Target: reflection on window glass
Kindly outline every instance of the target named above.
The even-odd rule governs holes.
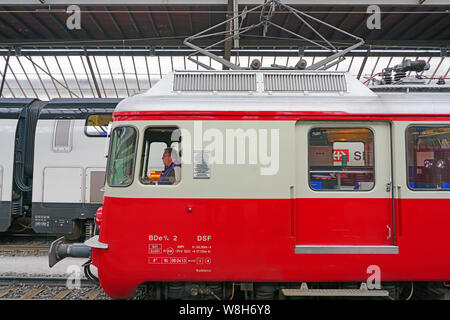
[[[450,170],[449,166],[450,160],[450,126],[445,127],[427,126],[414,126],[407,129],[407,142],[408,182],[409,188],[414,189],[437,190],[450,190]]]
[[[142,183],[153,185],[175,185],[179,183],[181,179],[181,152],[180,147],[181,137],[180,130],[175,127],[154,127],[146,129],[144,136],[144,141],[142,155],[142,164],[140,172],[140,179]]]
[[[373,158],[374,150],[374,143],[372,131],[366,128],[313,128],[309,134],[309,181],[310,187],[314,190],[369,190],[373,188],[374,184],[374,162]]]
[[[93,114],[88,117],[85,127],[85,132],[87,136],[92,136],[90,137],[98,136],[102,136],[106,137],[107,135],[108,130],[108,126],[112,121],[112,114]]]
[[[137,133],[135,128],[130,127],[118,127],[113,130],[111,141],[111,148],[108,171],[108,184],[111,186],[127,186],[131,184],[133,179],[133,173],[135,154]]]

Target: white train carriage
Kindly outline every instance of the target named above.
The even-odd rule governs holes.
[[[18,126],[20,117],[24,117],[27,109],[37,100],[34,99],[0,99],[0,186],[0,232],[6,231],[10,225],[12,216],[19,213],[21,204],[20,197],[14,190],[14,164],[15,150],[16,130]],[[15,174],[20,175],[20,171]]]
[[[112,120],[112,111],[120,99],[53,99],[42,109],[36,126],[33,187],[32,196],[32,225],[34,230],[39,233],[56,233],[70,235],[75,238],[79,237],[86,221],[92,222],[96,211],[103,201],[103,190],[106,164],[105,147],[108,125]]]
[[[53,99],[49,103],[33,99],[0,99],[0,132],[2,152],[0,156],[0,188],[1,192],[0,221],[0,232],[9,231],[34,231],[38,233],[49,233],[64,234],[69,238],[78,238],[85,225],[91,226],[96,210],[102,202],[106,160],[105,155],[105,139],[108,125],[112,120],[112,112],[120,99]]]

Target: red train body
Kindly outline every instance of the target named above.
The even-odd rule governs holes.
[[[272,283],[273,290],[306,282],[366,282],[374,265],[378,268],[381,282],[445,281],[450,279],[450,177],[448,169],[450,133],[449,93],[427,91],[390,93],[372,91],[344,73],[347,92],[322,91],[308,94],[295,92],[218,93],[174,92],[170,86],[175,75],[171,74],[147,94],[135,96],[120,103],[115,112],[105,195],[99,236],[91,241],[93,264],[97,267],[102,288],[112,297],[131,297],[139,285],[145,283],[215,283]],[[256,163],[207,163],[202,172],[194,154],[210,157],[212,153],[202,153],[221,136],[228,138],[226,130],[240,130],[246,133],[246,161],[249,162],[252,143],[277,132],[279,139],[270,141],[278,144],[279,158],[276,173],[264,174],[262,168],[275,168],[274,160]],[[154,180],[157,170],[151,169],[152,143],[168,145],[174,141],[181,144],[181,178],[175,176],[175,185],[157,185]],[[122,143],[129,148],[121,158],[119,137],[128,137]],[[125,177],[118,183],[117,172],[124,168]],[[198,131],[204,139],[201,143],[194,140]],[[118,166],[116,159],[129,159],[129,167],[122,161]],[[172,135],[181,129],[181,139]],[[327,77],[330,73],[318,72],[319,76]],[[183,162],[193,154],[193,162]],[[261,76],[264,72],[251,72]],[[193,143],[185,143],[193,137]],[[213,139],[204,132],[212,133]],[[169,132],[173,139],[167,140]]]

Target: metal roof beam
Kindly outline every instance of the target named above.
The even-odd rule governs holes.
[[[106,59],[109,71],[111,76],[112,82],[117,99],[119,97],[116,86],[114,79],[114,78],[110,64],[108,56],[106,56]]]
[[[55,23],[55,24],[59,26],[59,27],[63,32],[63,33],[67,34],[73,39],[75,38],[79,38],[76,33],[72,32],[70,32],[65,24],[55,15],[50,10],[48,13],[50,17]]]
[[[12,17],[33,34],[31,35],[26,33],[24,29],[16,28],[20,31],[18,32],[15,27],[10,24],[10,22],[6,21],[3,19],[1,19],[3,24],[9,28],[13,30],[13,32],[20,36],[24,36],[28,38],[39,37],[37,38],[42,38],[42,35],[38,33],[37,32],[33,27],[26,22],[19,16],[15,13],[13,12],[9,12],[9,10],[6,10],[8,15],[12,16]],[[3,8],[0,8],[1,9],[3,10]],[[5,15],[4,18],[6,18]]]
[[[126,8],[128,12],[128,16],[130,20],[133,27],[139,36],[140,38],[144,38],[144,37],[139,27],[138,28],[138,24],[135,19],[133,15],[130,11],[132,11],[128,8],[130,7],[126,7]]]
[[[2,75],[2,80],[0,88],[0,97],[1,97],[3,93],[3,89],[6,81],[6,77],[7,71],[9,64],[11,50],[9,50],[8,53],[6,60],[6,62],[3,74]]]
[[[158,38],[160,37],[160,33],[157,27],[157,25],[154,18],[152,13],[150,11],[152,10],[148,7],[147,6],[148,16],[150,21],[153,29],[155,33]]]
[[[88,16],[90,17],[91,21],[101,33],[102,34],[104,34],[108,39],[110,36],[101,26],[97,21],[97,20],[93,15],[91,12],[87,11]]]
[[[413,7],[410,12],[403,15],[396,23],[386,30],[383,34],[379,36],[382,40],[383,39],[389,34],[401,34],[405,32],[405,26],[408,27],[411,22],[408,18],[416,11],[417,11],[417,7]]]
[[[151,80],[150,72],[148,62],[148,58],[146,55],[145,58],[146,69],[149,85],[150,89],[152,87]],[[184,57],[185,59],[185,56]],[[185,68],[186,70],[186,67]]]
[[[91,83],[91,81],[89,77],[88,72],[85,65],[84,61],[81,56],[81,60],[83,67],[84,71],[85,71],[86,78],[88,82],[91,89],[91,90],[93,97],[95,97],[95,93]]]
[[[440,47],[433,50],[380,50],[372,49],[371,56],[378,57],[401,57],[405,56],[436,57],[441,57]],[[276,50],[269,48],[237,50],[232,49],[232,55],[255,56],[285,56],[298,57],[298,48],[287,50]],[[104,50],[92,49],[88,50],[90,56],[150,56],[148,48],[141,48],[127,51],[123,49],[117,50],[110,49]],[[22,49],[22,54],[29,56],[77,56],[84,55],[83,50],[70,52],[70,50],[63,51],[27,49]],[[194,52],[193,50],[181,49],[168,49],[160,50],[156,49],[154,55],[157,56],[187,56]],[[332,54],[328,51],[322,50],[307,49],[303,55],[307,57],[316,56],[328,56]],[[356,50],[348,53],[347,56],[365,56],[367,50]],[[0,49],[0,56],[7,56],[8,48]],[[218,55],[223,55],[223,50],[211,50]],[[11,55],[16,55],[13,51]]]
[[[14,71],[11,66],[12,65],[8,65],[8,67],[16,82],[24,97],[27,98],[27,95],[21,84],[16,75]],[[6,61],[6,59],[8,58],[4,57],[5,61]]]
[[[358,81],[361,77],[363,71],[365,67],[367,61],[370,55],[370,49],[368,49],[366,54],[360,67],[360,69],[358,73],[357,77]]]
[[[106,99],[107,95],[103,82],[100,71],[98,65],[96,56],[93,56],[94,64],[97,71],[97,72],[100,82],[101,85]]]
[[[430,30],[425,28],[420,33],[416,35],[417,39],[422,37],[426,39],[429,39],[430,37],[434,37],[430,39],[432,39],[445,32],[448,37],[449,31],[449,20],[450,18],[448,14],[441,17],[440,17],[433,22],[433,26],[436,27],[437,31]],[[442,28],[439,27],[439,23],[440,24],[443,23]]]
[[[38,97],[38,95],[30,79],[29,75],[25,70],[21,61],[20,62],[20,58],[16,56],[16,58],[30,86],[35,96]],[[28,59],[30,58],[26,57],[24,57]],[[31,59],[29,60],[33,63]]]
[[[170,28],[171,28],[172,34],[177,34],[175,30],[173,19],[170,13],[170,8],[166,8],[167,10],[167,16]]]
[[[289,18],[292,15],[288,12],[286,12],[285,17],[284,17],[282,22],[281,25],[285,29],[288,22]],[[280,37],[281,35],[282,29],[278,29],[278,35],[276,36]]]
[[[8,80],[7,82],[5,78],[5,83],[8,89],[13,97],[14,98],[16,98],[16,96],[14,92],[14,89],[13,91],[8,83]],[[3,73],[0,72],[0,77],[4,77]],[[3,96],[4,98],[3,94],[2,96],[0,96],[1,98]]]
[[[74,69],[73,65],[69,56],[66,56],[68,60],[70,66],[75,79],[79,90],[82,97],[83,99],[84,97],[84,95],[79,82],[78,79],[78,78]]]
[[[91,75],[92,78],[99,98],[101,98],[102,97],[100,91],[95,75],[93,70],[91,62],[89,58],[89,56],[85,48],[84,51],[84,52],[88,65]]]
[[[193,23],[192,16],[191,12],[189,12],[188,17],[190,28],[191,35],[192,34],[196,33],[194,32],[194,28]],[[211,23],[209,23],[208,27],[211,27]],[[190,7],[189,10],[190,11],[191,11]],[[209,15],[210,17],[210,14]]]
[[[172,48],[183,49],[188,49],[183,43],[183,39],[168,39],[146,38],[144,39],[116,40],[74,41],[47,41],[43,42],[29,41],[13,41],[5,40],[0,43],[0,48],[4,47],[19,46],[23,48],[29,47],[46,49],[53,48],[74,48],[78,49],[87,48],[110,48],[116,46],[127,49],[134,48],[153,47],[156,49]],[[298,49],[299,47],[314,48],[310,43],[299,38],[284,38],[275,40],[271,39],[244,39],[241,36],[240,43],[240,49],[269,48],[285,49],[287,48]],[[374,48],[392,48],[396,49],[401,48],[429,48],[450,47],[450,39],[445,40],[370,40],[366,41],[365,47],[371,46]],[[205,47],[221,39],[217,37],[212,38],[200,39],[197,42],[200,46]],[[349,46],[349,41],[343,40],[336,40],[332,42],[336,48],[345,47]]]
[[[45,92],[49,101],[51,98],[43,81],[37,69],[35,64],[32,64],[36,74],[39,80],[41,85]]]
[[[112,22],[115,27],[119,32],[122,38],[122,39],[126,39],[126,36],[123,31],[119,24],[117,22],[113,15],[112,10],[108,7],[106,7],[106,10],[108,10],[108,15],[112,21]]]
[[[62,37],[51,28],[49,28],[39,16],[33,13],[29,13],[29,14],[33,19],[37,21],[39,25],[43,28],[56,39],[62,39]],[[34,32],[35,32],[33,27],[30,29]],[[40,36],[42,37],[40,38],[46,38],[44,37]]]
[[[2,24],[2,28],[8,28],[8,30],[12,31],[14,35],[11,38],[11,35],[8,35],[2,31],[0,31],[2,35],[6,38],[10,39],[14,39],[15,36],[19,37],[19,38],[23,36],[23,34],[19,33],[15,28],[11,26],[9,22],[7,22],[3,19],[0,16],[0,23]]]
[[[122,61],[121,56],[119,56],[120,68],[121,66],[122,74],[123,78],[127,93],[128,96],[130,96],[130,94],[128,84],[126,79],[126,75],[124,70]]]
[[[82,5],[144,5],[149,6],[149,0],[50,0],[15,0],[13,5],[35,5],[48,6],[49,4],[54,5],[67,5],[67,6],[75,4]],[[189,5],[226,5],[229,0],[152,0],[151,5],[156,6]],[[419,5],[419,0],[342,0],[338,2],[341,5],[401,5]],[[289,5],[336,5],[336,0],[283,0],[283,3]],[[443,0],[426,0],[421,6],[436,5],[447,5],[449,1]],[[262,4],[265,0],[239,0],[239,4],[244,5],[257,5]],[[10,0],[0,0],[0,5],[12,5]]]

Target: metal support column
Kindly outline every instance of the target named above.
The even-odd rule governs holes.
[[[370,56],[371,51],[371,47],[369,47],[362,63],[360,69],[358,73],[357,79],[360,80],[361,76],[367,61],[369,56]]]
[[[6,79],[7,70],[9,65],[9,62],[11,50],[9,47],[8,52],[5,67],[3,74],[2,80],[0,88],[0,97],[2,96],[3,92],[3,90]]]
[[[231,57],[231,53],[232,43],[231,33],[233,28],[233,20],[230,20],[227,24],[226,28],[227,28],[226,38],[229,38],[225,41],[224,46],[224,59],[228,61],[230,61]],[[227,13],[227,15],[226,19],[230,19],[231,18],[230,13],[230,11],[232,16],[233,14],[233,0],[228,0]],[[223,65],[223,70],[229,70],[229,66]]]

